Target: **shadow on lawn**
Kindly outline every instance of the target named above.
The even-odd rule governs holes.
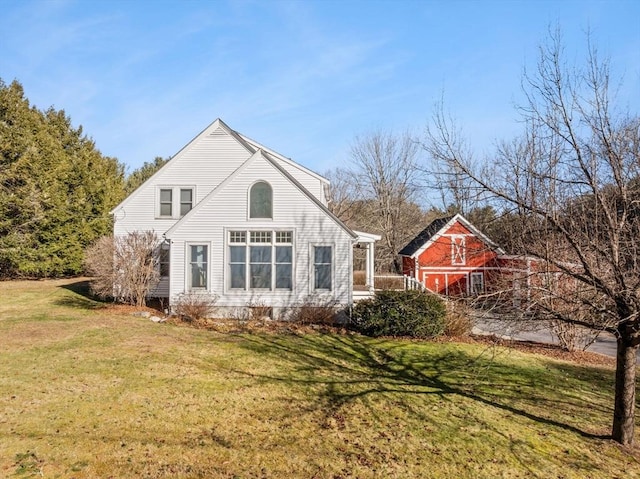
[[[412,347],[412,343],[393,343],[352,335],[318,335],[292,336],[243,335],[246,347],[262,354],[269,354],[291,363],[290,374],[281,376],[268,376],[236,371],[263,380],[326,386],[319,399],[320,405],[331,416],[343,406],[359,398],[388,393],[399,393],[413,395],[437,395],[443,398],[451,396],[463,397],[533,421],[567,430],[586,438],[609,439],[609,435],[594,434],[549,416],[558,411],[558,399],[546,397],[545,391],[557,391],[558,385],[550,374],[543,378],[532,369],[503,364],[488,357],[475,357],[459,351],[444,350],[441,355],[426,354],[418,347]],[[550,413],[548,417],[526,410],[528,404],[532,410],[543,408]],[[585,409],[592,406],[580,400],[568,406]],[[402,406],[425,417],[424,411],[417,411],[405,401]]]
[[[88,310],[94,310],[102,308],[106,305],[103,301],[93,295],[90,289],[90,281],[86,280],[80,280],[72,283],[61,285],[60,287],[75,294],[72,295],[67,295],[54,301],[56,305],[69,307],[77,309]]]

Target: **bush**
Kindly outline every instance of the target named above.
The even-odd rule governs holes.
[[[472,316],[472,310],[467,303],[463,301],[449,300],[446,305],[445,329],[444,334],[450,337],[460,337],[469,335],[471,333],[473,325]]]
[[[434,295],[415,290],[406,291],[379,291],[373,299],[361,301],[354,306],[351,316],[351,324],[354,329],[366,335],[375,337],[382,336],[408,336],[418,338],[431,338],[442,334],[445,329],[445,320],[446,310],[443,301]]]
[[[287,312],[286,319],[294,323],[304,325],[308,324],[333,325],[337,323],[338,319],[339,305],[333,300],[325,301],[312,298],[307,298],[304,302],[297,306],[293,307]]]
[[[86,251],[85,264],[85,269],[88,274],[93,277],[90,284],[93,293],[103,299],[110,298],[140,307],[146,304],[146,298],[159,279],[158,257],[156,253],[158,246],[158,239],[154,231],[136,231],[124,236],[105,236],[100,239]]]
[[[209,317],[213,314],[214,307],[217,300],[217,296],[208,294],[191,292],[181,294],[174,305],[174,310],[176,314],[186,321],[195,321]]]

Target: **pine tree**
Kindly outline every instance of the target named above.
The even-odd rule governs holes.
[[[97,149],[93,141],[83,134],[82,127],[74,128],[64,111],[51,108],[43,112],[30,105],[21,85],[16,81],[7,86],[0,79],[0,277],[53,277],[81,273],[85,248],[99,237],[111,231],[111,220],[108,213],[124,196],[124,178],[123,167],[115,158],[105,157]]]

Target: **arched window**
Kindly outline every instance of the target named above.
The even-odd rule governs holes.
[[[273,218],[272,209],[272,199],[273,195],[271,186],[267,183],[262,181],[256,183],[251,187],[249,197],[249,218]]]

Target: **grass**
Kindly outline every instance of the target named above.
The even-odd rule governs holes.
[[[78,280],[0,283],[0,477],[121,478],[486,478],[640,478],[639,451],[621,448],[608,438],[612,412],[613,369],[589,367],[509,350],[470,344],[379,340],[344,334],[280,334],[206,331],[173,324],[157,324],[86,298],[86,284]]]

